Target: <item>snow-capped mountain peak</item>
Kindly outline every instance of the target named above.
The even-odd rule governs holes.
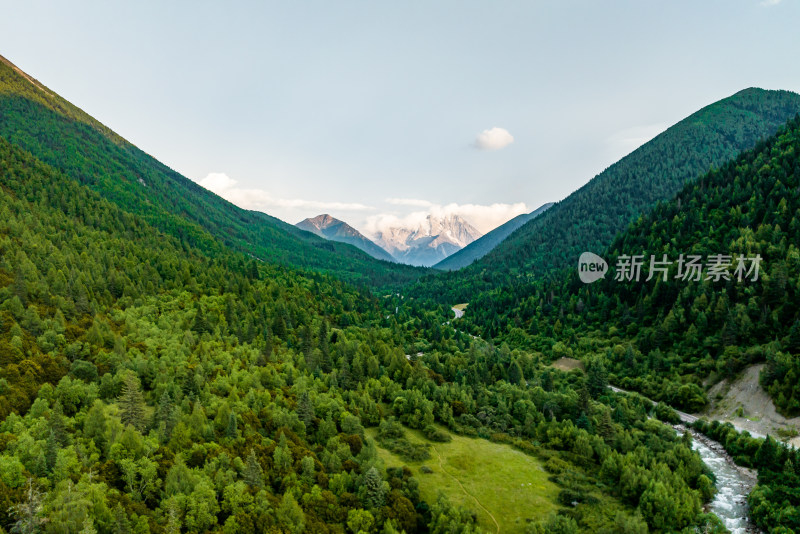
[[[440,217],[429,215],[417,224],[410,227],[392,227],[376,233],[374,241],[393,255],[398,261],[415,265],[433,265],[482,236],[483,235],[467,221],[455,213]]]

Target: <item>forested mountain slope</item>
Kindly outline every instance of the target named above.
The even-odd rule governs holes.
[[[506,222],[435,265],[433,268],[443,270],[456,270],[466,266],[487,254],[516,230],[532,219],[540,215],[554,204],[548,203],[529,213],[520,215]]]
[[[702,382],[731,376],[752,362],[767,361],[760,380],[783,413],[800,414],[800,367],[797,363],[800,352],[800,249],[800,119],[793,119],[782,133],[684,187],[671,201],[659,204],[651,213],[641,216],[630,228],[618,236],[602,256],[614,272],[589,286],[578,281],[577,265],[552,281],[539,281],[480,296],[470,306],[466,316],[484,335],[506,339],[516,346],[528,346],[554,355],[607,353],[615,379],[622,386],[639,390],[647,395],[690,410],[700,409],[705,404]],[[617,280],[620,258],[643,255],[641,280]],[[651,254],[660,262],[666,254],[669,272],[656,271],[648,282]],[[697,255],[703,268],[699,276],[687,267],[691,255]],[[753,259],[760,258],[757,278]],[[711,270],[714,263],[723,265],[721,269]],[[744,271],[737,271],[742,257]]]
[[[474,339],[444,320],[446,308],[396,294],[382,299],[335,278],[382,263],[338,265],[341,255],[320,253],[300,240],[283,250],[267,234],[248,226],[268,216],[237,211],[142,154],[80,112],[4,65],[0,149],[0,528],[13,532],[186,533],[215,532],[382,532],[480,532],[474,512],[452,505],[445,494],[434,503],[420,498],[421,469],[385,468],[377,449],[434,463],[435,445],[455,433],[492,441],[528,454],[558,488],[551,517],[531,509],[518,532],[690,532],[719,526],[701,507],[714,494],[712,480],[690,442],[654,418],[650,403],[637,397],[609,392],[607,366],[623,381],[615,343],[639,333],[625,322],[608,331],[601,307],[571,281],[525,294],[521,308],[502,289],[468,311],[494,310],[490,323],[512,346]],[[798,149],[795,131],[785,144],[768,147],[787,158],[786,165],[768,165],[765,174],[785,171],[786,179],[774,192],[796,202],[797,179],[788,162]],[[768,265],[785,252],[788,276],[795,277],[786,231],[771,226],[762,251]],[[552,354],[569,351],[580,336],[580,350],[592,349],[583,371],[562,372],[548,367]],[[786,216],[772,196],[756,202],[770,208],[741,214],[784,223]],[[766,302],[771,327],[790,316],[786,302]],[[376,271],[366,278],[396,283],[414,271]],[[622,300],[597,295],[611,313],[624,318]],[[726,214],[720,208],[703,221],[723,231]],[[632,353],[647,382],[630,384],[646,390],[654,376]],[[406,427],[419,433],[422,446],[402,438]],[[271,263],[294,260],[327,273]],[[666,385],[695,379],[675,372],[667,376]],[[579,330],[580,319],[597,325],[594,331]],[[743,176],[762,176],[742,162]],[[172,198],[177,187],[193,201]],[[743,191],[759,198],[762,184]],[[681,356],[662,360],[680,369]],[[755,285],[755,309],[764,310]],[[488,485],[507,483],[500,477],[483,481]],[[733,196],[720,185],[717,197]],[[246,237],[262,240],[248,249]],[[752,164],[762,170],[766,155]],[[663,213],[649,225],[670,219]]]
[[[243,210],[224,200],[152,158],[12,65],[0,56],[0,135],[13,144],[23,147],[40,159],[98,192],[127,211],[141,215],[154,226],[186,243],[210,253],[218,248],[217,240],[226,246],[245,252],[265,261],[333,273],[342,279],[379,286],[397,285],[417,278],[424,270],[377,260],[350,245],[328,241],[263,213]]]
[[[582,252],[602,250],[611,243],[615,235],[661,200],[669,200],[689,181],[735,157],[740,151],[752,148],[756,142],[773,134],[800,111],[800,95],[787,91],[769,91],[751,88],[707,106],[671,127],[595,177],[584,186],[519,229],[483,258],[456,273],[431,276],[430,285],[423,284],[420,293],[442,294],[452,302],[470,301],[477,293],[500,286],[519,283],[517,277],[542,277],[557,270],[574,265]]]
[[[559,488],[560,515],[545,518],[530,510],[531,532],[621,530],[628,532],[712,524],[700,507],[713,491],[699,456],[667,427],[648,418],[648,403],[607,393],[602,366],[589,366],[589,376],[546,371],[541,355],[478,343],[408,302],[392,316],[379,301],[331,278],[258,262],[242,253],[220,249],[210,256],[167,234],[0,138],[0,507],[0,528],[24,532],[332,532],[356,531],[397,532],[478,532],[473,515],[442,500],[421,501],[417,471],[384,468],[364,426],[379,426],[380,443],[404,454],[426,454],[396,436],[400,423],[441,441],[452,431],[514,445],[541,462]],[[426,355],[411,362],[403,354],[421,347]]]

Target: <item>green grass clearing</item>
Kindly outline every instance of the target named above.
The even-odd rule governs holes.
[[[453,439],[448,443],[434,443],[424,438],[420,432],[405,428],[405,436],[413,443],[427,443],[431,445],[431,458],[421,462],[408,462],[378,445],[379,454],[386,467],[408,466],[419,481],[421,496],[430,503],[435,502],[439,490],[443,491],[453,503],[465,506],[477,514],[479,525],[488,532],[497,532],[493,516],[503,533],[524,533],[526,521],[546,518],[551,511],[559,508],[556,503],[559,487],[548,480],[548,476],[539,460],[509,446],[482,439],[451,435]],[[426,474],[419,470],[424,465],[432,469],[432,473]],[[374,439],[378,429],[368,429],[368,435]]]

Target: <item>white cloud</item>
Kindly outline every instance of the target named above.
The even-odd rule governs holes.
[[[373,211],[375,208],[359,203],[328,202],[300,199],[286,199],[276,198],[266,191],[259,189],[236,188],[237,181],[222,173],[209,173],[205,178],[197,181],[197,183],[236,205],[244,209],[268,211],[272,208],[325,210],[358,211]]]
[[[494,127],[480,133],[476,138],[475,143],[476,148],[483,150],[498,150],[503,148],[514,142],[514,138],[506,129],[498,127]]]
[[[401,216],[384,213],[371,216],[366,219],[366,223],[363,229],[366,234],[373,236],[380,232],[384,232],[391,228],[417,228],[424,222],[428,216],[441,217],[456,214],[463,218],[484,234],[490,231],[514,217],[531,211],[523,202],[511,204],[499,203],[487,205],[453,203],[445,205],[436,204],[425,201],[420,202],[426,202],[428,209],[423,211],[417,211]]]
[[[774,6],[780,4],[782,0],[762,0],[759,5],[767,7]]]
[[[357,216],[353,216],[354,220],[347,218],[347,222],[355,225],[367,235],[373,236],[390,228],[415,228],[423,224],[428,216],[441,217],[456,214],[463,218],[484,234],[516,216],[531,211],[524,203],[496,203],[489,205],[452,203],[444,205],[422,199],[408,198],[387,198],[386,203],[399,208],[406,207],[414,211],[405,214],[399,213],[383,213],[366,216],[370,212],[374,212],[376,208],[360,203],[319,201],[315,200],[275,198],[267,190],[237,187],[239,182],[224,173],[214,172],[197,181],[197,183],[236,205],[245,209],[264,211],[273,215],[281,215],[290,220],[326,212],[342,212],[363,213],[360,225]]]
[[[198,181],[198,184],[207,189],[218,194],[220,192],[234,187],[237,182],[223,173],[209,173],[205,178]]]

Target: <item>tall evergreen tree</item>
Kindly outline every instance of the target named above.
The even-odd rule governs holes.
[[[144,399],[141,391],[138,377],[132,372],[128,372],[123,379],[122,391],[118,399],[118,403],[120,410],[120,419],[124,424],[128,424],[140,431],[144,430],[145,424]]]
[[[364,477],[365,505],[371,509],[378,509],[383,506],[385,500],[386,490],[384,486],[384,482],[379,472],[375,467],[371,467]]]
[[[228,423],[226,429],[226,436],[231,439],[235,439],[238,435],[236,414],[230,411],[228,418]]]
[[[247,457],[243,474],[244,480],[250,487],[261,488],[264,486],[263,470],[257,459],[254,449],[251,449]]]

